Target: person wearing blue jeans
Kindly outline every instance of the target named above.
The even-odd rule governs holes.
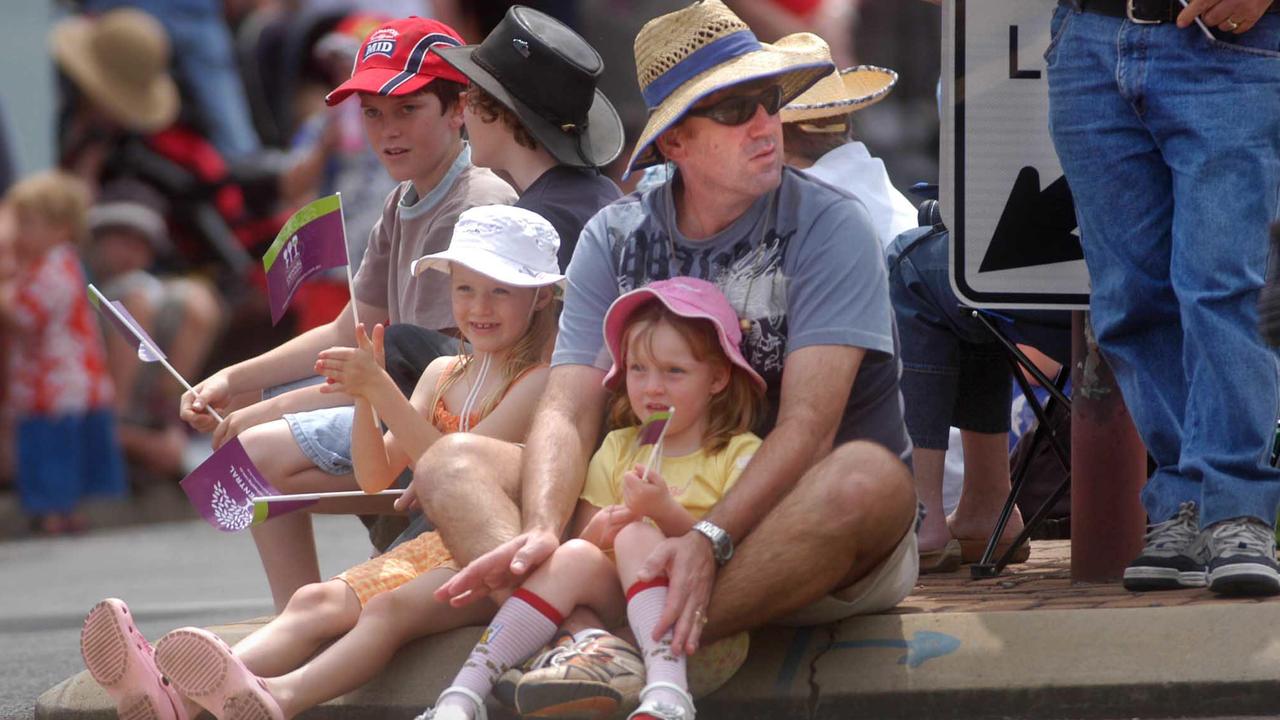
[[[890,294],[900,337],[902,365],[901,385],[905,423],[914,447],[913,471],[917,492],[927,512],[920,528],[920,573],[953,571],[962,562],[977,562],[1010,490],[1008,440],[1011,418],[1011,372],[1003,347],[987,327],[964,308],[950,285],[949,234],[942,225],[912,229],[899,235],[887,249]],[[1070,362],[1069,314],[1063,311],[1000,311],[988,311],[987,315],[1012,343],[1033,346],[1061,365]],[[943,511],[943,472],[951,425],[960,429],[964,452],[964,483],[955,512],[949,518]],[[998,558],[1022,529],[1022,520],[1015,510],[996,549]],[[1030,550],[1025,545],[1011,560],[1024,563]]]
[[[1126,569],[1124,583],[1131,591],[1200,586],[1228,595],[1280,593],[1272,527],[1280,500],[1280,472],[1267,462],[1277,417],[1280,364],[1258,335],[1256,303],[1268,261],[1267,231],[1280,203],[1280,7],[1267,0],[1193,0],[1185,10],[1176,0],[1063,0],[1054,13],[1046,58],[1052,138],[1074,196],[1092,286],[1091,313],[1098,344],[1113,369],[1135,424],[1157,466],[1141,494],[1151,525],[1143,552]]]

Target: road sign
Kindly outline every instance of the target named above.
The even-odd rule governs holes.
[[[1069,191],[1048,132],[1048,91],[1043,55],[1049,43],[1049,22],[1057,0],[946,0],[943,9],[943,93],[941,203],[944,220],[951,231],[951,276],[953,288],[964,301],[979,307],[1070,308],[1087,309],[1089,286]]]

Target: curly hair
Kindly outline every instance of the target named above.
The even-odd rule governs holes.
[[[504,105],[491,94],[474,83],[467,88],[466,99],[467,106],[486,124],[500,120],[505,127],[512,132],[516,142],[521,146],[531,150],[536,150],[541,146],[512,110]]]

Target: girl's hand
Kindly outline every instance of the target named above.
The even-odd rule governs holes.
[[[650,470],[644,479],[645,466],[638,465],[625,474],[623,482],[624,500],[627,507],[638,516],[652,517],[659,514],[670,503],[674,502],[666,483],[657,471]]]
[[[358,324],[356,331],[357,348],[334,347],[320,352],[315,365],[316,372],[326,378],[326,384],[320,392],[344,392],[354,396],[368,397],[376,382],[384,375],[385,357],[383,345],[384,329],[380,323],[374,326],[372,340],[366,333],[363,324]]]
[[[636,513],[625,505],[612,505],[601,509],[593,516],[581,533],[581,538],[593,543],[602,549],[608,549],[612,547],[617,534],[622,528],[639,519]]]

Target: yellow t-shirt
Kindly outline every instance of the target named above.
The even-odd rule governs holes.
[[[734,436],[723,450],[713,454],[700,450],[684,456],[665,456],[655,467],[666,482],[674,498],[695,518],[700,518],[725,495],[738,478],[762,442],[760,438],[749,432]],[[623,475],[637,465],[646,462],[653,446],[637,447],[639,426],[617,430],[608,434],[589,464],[582,499],[599,508],[623,503]]]

